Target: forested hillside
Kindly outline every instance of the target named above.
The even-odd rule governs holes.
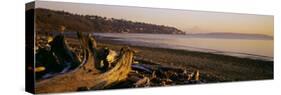
[[[61,25],[66,27],[66,31],[71,31],[92,32],[97,32],[116,33],[148,33],[169,34],[184,34],[184,32],[174,27],[146,23],[140,22],[135,22],[127,20],[121,19],[109,18],[93,15],[84,15],[74,14],[62,11],[56,11],[47,9],[43,9],[39,8],[41,9],[35,9],[36,19],[36,30],[39,32],[46,32],[53,31],[51,32],[58,31]]]

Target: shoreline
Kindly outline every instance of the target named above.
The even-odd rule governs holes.
[[[196,70],[200,70],[200,75],[209,82],[218,82],[233,81],[254,80],[269,79],[273,79],[274,71],[274,61],[268,61],[255,59],[245,58],[241,58],[232,56],[217,54],[203,52],[183,50],[179,50],[163,48],[155,48],[139,46],[135,46],[129,45],[123,42],[119,42],[109,39],[111,38],[98,37],[94,36],[97,42],[98,47],[107,47],[114,50],[120,50],[123,46],[128,46],[135,50],[136,52],[135,56],[149,60],[159,64],[174,67],[180,67],[185,69]],[[80,43],[72,39],[76,37],[70,36],[67,42],[76,43]]]
[[[202,48],[187,46],[190,48],[188,49],[180,48],[176,48],[168,46],[165,46],[164,43],[161,47],[161,45],[157,45],[150,43],[141,42],[137,42],[138,44],[133,43],[135,42],[127,42],[119,39],[124,39],[122,38],[114,37],[110,37],[98,35],[95,35],[95,33],[93,33],[93,36],[98,40],[102,42],[113,44],[129,45],[134,46],[144,47],[159,48],[164,48],[178,50],[194,51],[196,52],[209,53],[221,55],[236,57],[241,58],[247,58],[255,60],[272,61],[274,61],[274,57],[263,55],[254,54],[250,53],[237,52],[231,51],[226,51],[211,49],[206,48]],[[76,32],[66,32],[64,34],[72,38],[75,38],[75,36],[72,36],[76,34]],[[58,33],[56,32],[51,33],[54,35],[55,35]],[[119,34],[121,33],[116,33]],[[178,34],[173,34],[176,35]],[[142,45],[137,45],[140,44]],[[182,46],[177,46],[180,47]]]
[[[256,59],[245,58],[241,58],[232,56],[217,54],[203,52],[174,49],[162,48],[138,46],[127,45],[126,43],[118,42],[106,39],[101,39],[97,38],[98,46],[101,47],[108,47],[114,50],[117,50],[124,46],[129,46],[137,51],[136,56],[149,60],[153,61],[162,65],[177,67],[194,70],[200,70],[201,76],[203,78],[210,82],[216,82],[233,81],[254,80],[269,79],[273,79],[273,67],[274,61],[268,61]]]
[[[216,54],[229,56],[243,58],[247,58],[256,60],[273,61],[274,59],[274,57],[262,55],[247,53],[240,52],[228,51],[217,50],[213,49],[201,48],[188,46],[189,49],[185,49],[185,47],[179,46],[171,46],[163,44],[158,44],[158,45],[151,43],[141,42],[137,42],[131,41],[133,42],[128,41],[124,41],[124,39],[123,38],[113,37],[109,37],[97,35],[95,35],[95,38],[103,42],[107,42],[106,43],[110,42],[116,44],[122,44],[134,46],[146,47],[157,48],[164,48],[178,50],[182,50],[191,51],[200,52]]]

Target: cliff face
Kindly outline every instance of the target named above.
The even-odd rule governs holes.
[[[60,11],[55,11],[47,9],[43,9],[39,8],[41,9],[35,9],[36,19],[36,27],[37,31],[41,32],[58,31],[60,27],[62,25],[66,27],[67,31],[73,31],[92,32],[96,32],[117,33],[148,33],[167,34],[184,34],[186,33],[174,27],[146,23],[140,22],[135,22],[127,20],[121,19],[109,18],[93,15],[81,15]]]

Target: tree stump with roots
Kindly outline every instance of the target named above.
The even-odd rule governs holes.
[[[97,58],[97,49],[95,39],[90,35],[84,36],[82,33],[78,32],[77,35],[80,42],[80,44],[82,48],[84,57],[83,58],[80,63],[81,64],[71,71],[67,72],[66,73],[57,75],[51,78],[38,81],[35,85],[35,92],[38,93],[46,93],[63,92],[76,91],[80,89],[80,90],[93,90],[104,89],[112,86],[126,79],[128,74],[131,70],[131,65],[133,61],[133,57],[134,53],[130,48],[126,47],[125,47],[120,50],[120,54],[115,62],[116,65],[112,68],[104,72],[98,69],[97,66],[101,60]],[[71,50],[66,47],[65,47],[64,51],[63,49],[64,54],[70,54]],[[66,44],[64,40],[60,40],[63,42],[57,42],[61,44]],[[73,59],[77,59],[77,57],[74,53]]]

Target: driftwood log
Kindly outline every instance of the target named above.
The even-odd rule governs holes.
[[[133,61],[133,56],[134,52],[131,49],[127,48],[122,48],[120,52],[120,54],[115,62],[116,65],[112,68],[106,71],[102,71],[97,68],[97,65],[100,60],[96,57],[97,55],[97,49],[95,40],[89,35],[85,36],[83,34],[79,33],[78,34],[78,38],[83,51],[83,60],[81,60],[81,64],[75,69],[66,73],[57,75],[51,78],[41,80],[36,82],[35,87],[35,92],[38,93],[44,93],[63,92],[68,91],[87,90],[91,90],[104,89],[112,86],[126,79],[128,74],[131,70],[131,65]],[[62,42],[63,45],[66,42]]]

